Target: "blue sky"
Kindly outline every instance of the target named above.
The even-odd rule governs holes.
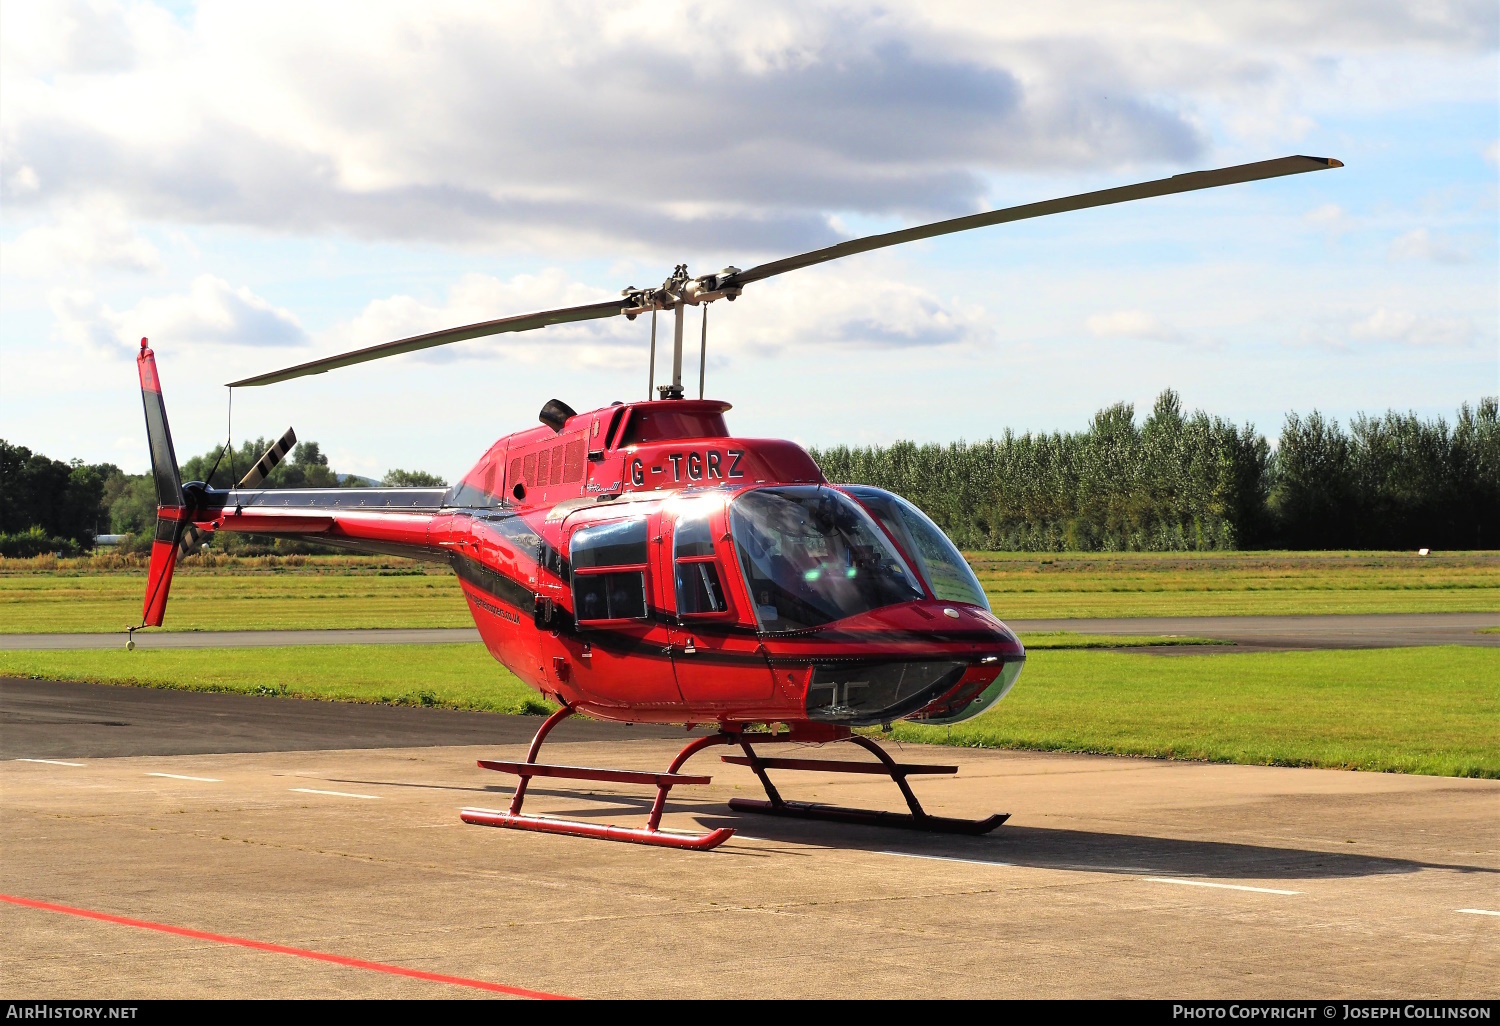
[[[1497,15],[1493,3],[1077,4],[1056,15],[1021,5],[764,4],[751,12],[695,3],[569,4],[563,14],[518,5],[79,3],[6,4],[0,46],[0,436],[50,454],[144,469],[147,457],[130,351],[142,334],[156,347],[180,455],[205,450],[225,435],[225,380],[421,331],[605,297],[626,285],[655,284],[683,260],[697,273],[945,216],[1291,153],[1339,157],[1344,169],[1014,224],[854,258],[760,284],[710,314],[709,393],[733,401],[732,429],[819,445],[986,437],[1007,430],[1077,430],[1097,408],[1123,399],[1145,409],[1160,390],[1275,436],[1285,411],[1318,408],[1341,419],[1392,407],[1451,417],[1458,404],[1500,392]],[[459,475],[497,435],[528,426],[553,395],[581,408],[645,394],[646,324],[619,321],[464,344],[235,395],[235,436],[277,434],[289,424],[322,443],[339,469],[374,475],[396,465]]]

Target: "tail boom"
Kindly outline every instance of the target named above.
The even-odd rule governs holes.
[[[392,489],[292,489],[251,492],[204,491],[192,511],[194,523],[200,531],[226,531],[289,538],[302,538],[308,541],[356,551],[446,562],[449,554],[441,547],[430,543],[430,525],[442,506],[444,489],[396,488]]]

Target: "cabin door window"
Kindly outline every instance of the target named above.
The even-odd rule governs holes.
[[[598,626],[644,620],[648,615],[646,576],[648,557],[647,520],[641,518],[582,528],[573,533],[570,550],[575,617],[580,626]]]

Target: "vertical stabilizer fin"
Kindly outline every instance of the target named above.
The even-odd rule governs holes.
[[[161,626],[179,546],[184,530],[190,524],[153,353],[144,337],[137,360],[158,506],[143,612],[142,626]]]

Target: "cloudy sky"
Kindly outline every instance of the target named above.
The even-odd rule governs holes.
[[[1160,389],[1274,435],[1289,408],[1348,416],[1393,407],[1439,416],[1500,389],[1497,6],[1490,0],[1079,1],[1048,12],[1033,3],[452,3],[6,1],[0,33],[0,436],[57,457],[147,466],[132,352],[144,334],[156,348],[180,455],[206,450],[226,434],[226,381],[322,355],[452,325],[600,299],[661,280],[681,261],[697,273],[758,262],[869,232],[1188,171],[1298,153],[1341,158],[1340,170],[1031,221],[865,255],[762,283],[710,313],[708,393],[733,401],[732,429],[819,444],[982,438],[1006,430],[1079,429],[1097,408],[1123,399],[1147,408]],[[580,409],[645,395],[648,326],[617,320],[466,343],[263,389],[235,390],[234,436],[297,432],[320,441],[339,469],[374,475],[399,465],[458,476],[497,435],[526,426],[553,395]]]

